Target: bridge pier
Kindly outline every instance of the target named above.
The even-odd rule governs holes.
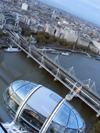
[[[28,53],[27,58],[29,58],[31,53],[31,45],[29,45],[29,55]]]
[[[44,57],[42,55],[41,64],[39,67],[39,68],[43,68],[44,64]]]
[[[54,79],[54,81],[55,81],[59,80],[57,78],[57,75]]]
[[[65,98],[67,101],[71,101],[74,97],[77,97],[77,92],[78,94],[81,90],[82,86],[78,87],[74,90],[74,89],[77,83],[75,83],[75,86],[73,88],[73,90],[72,90],[67,94]]]
[[[43,65],[40,65],[39,68],[43,68]]]
[[[56,75],[54,79],[54,81],[57,81],[59,76],[58,76],[60,73],[60,71],[58,67]]]
[[[96,117],[100,117],[100,110],[99,108],[99,112],[96,116]]]

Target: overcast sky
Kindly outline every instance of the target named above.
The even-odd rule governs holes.
[[[56,7],[60,8],[68,12],[80,17],[96,24],[100,26],[100,0],[38,0],[40,1],[50,5]]]

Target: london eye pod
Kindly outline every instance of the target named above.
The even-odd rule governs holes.
[[[84,121],[78,113],[67,101],[57,94],[49,89],[41,85],[38,85],[28,81],[21,80],[13,82],[9,87],[8,87],[4,93],[4,100],[5,104],[9,111],[11,116],[14,118],[12,126],[10,123],[11,128],[12,127],[16,127],[17,128],[22,130],[22,129],[30,133],[85,133],[85,128],[86,126]]]

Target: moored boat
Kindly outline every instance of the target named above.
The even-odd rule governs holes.
[[[51,51],[52,54],[58,54],[60,52],[58,51]]]
[[[66,55],[64,56],[69,55],[71,54],[68,52],[62,52],[62,55]]]
[[[20,52],[22,50],[18,48],[14,48],[11,46],[6,49],[4,50],[7,52]]]
[[[95,59],[100,61],[100,57],[96,57]]]

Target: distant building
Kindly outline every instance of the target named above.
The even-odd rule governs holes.
[[[51,17],[54,19],[59,19],[59,15],[57,14],[56,13],[54,10]]]
[[[28,4],[27,3],[23,3],[21,9],[22,10],[23,10],[27,11],[28,7]]]
[[[11,0],[5,0],[3,1],[11,2]]]
[[[0,20],[1,24],[0,27],[4,29],[14,30],[15,31],[19,31],[19,22],[18,22],[16,17],[13,13],[5,11],[4,14],[1,14],[0,17],[1,22]]]
[[[94,37],[98,37],[99,36],[99,32],[97,30],[93,30],[93,33]]]
[[[94,45],[91,45],[89,46],[91,50],[92,51],[96,53],[99,53],[100,50]]]
[[[30,19],[25,15],[21,15],[17,13],[16,12],[16,17],[19,22],[23,22],[25,24],[29,25],[30,23]]]
[[[5,18],[4,16],[5,15],[1,13],[0,16],[0,22],[3,23]]]
[[[69,31],[62,28],[56,27],[58,26],[53,26],[49,24],[46,24],[44,28],[45,30],[45,32],[47,32],[51,35],[55,35],[55,36],[60,38],[64,38],[69,42],[76,42],[78,37],[75,33],[76,32],[70,31],[72,30]]]
[[[88,47],[89,45],[89,41],[88,40],[81,37],[79,39],[78,37],[77,44],[78,45],[80,45]]]
[[[34,25],[38,22],[37,21],[36,19],[31,17],[30,22],[33,26]]]
[[[29,6],[30,8],[34,8],[33,7],[35,3],[35,0],[28,0]]]
[[[19,0],[14,0],[14,3],[17,3],[18,1]]]
[[[99,50],[100,52],[100,43],[93,40],[92,41],[95,47],[97,47]]]
[[[63,24],[68,25],[70,23],[67,21],[63,20]]]

